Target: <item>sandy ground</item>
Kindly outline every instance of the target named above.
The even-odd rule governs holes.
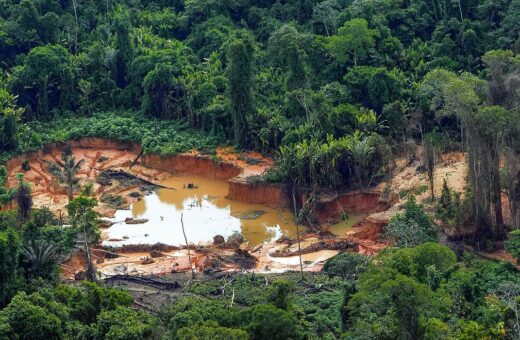
[[[378,188],[380,191],[389,191],[395,203],[391,208],[386,211],[369,215],[368,219],[374,222],[386,223],[396,214],[400,212],[409,195],[415,195],[417,202],[425,205],[426,208],[431,208],[429,183],[427,173],[418,171],[422,163],[419,159],[410,164],[404,159],[396,159],[397,168],[394,176],[389,186],[388,183],[381,183]],[[444,181],[446,181],[451,190],[458,192],[464,193],[466,189],[466,180],[467,168],[464,153],[453,152],[442,155],[442,157],[436,165],[434,176],[434,192],[436,197],[440,197]]]
[[[78,189],[92,182],[95,196],[99,200],[104,194],[123,196],[127,207],[137,199],[128,195],[132,192],[139,191],[137,186],[130,187],[121,185],[117,180],[113,180],[111,185],[103,186],[96,181],[101,172],[108,169],[115,170],[121,169],[127,172],[155,183],[161,183],[173,173],[148,168],[141,165],[140,161],[130,168],[139,153],[135,151],[106,148],[90,148],[72,147],[72,153],[77,161],[85,160],[77,176],[79,180]],[[12,187],[17,185],[16,174],[22,172],[25,180],[31,184],[34,206],[38,208],[47,207],[57,215],[66,216],[66,207],[68,203],[65,186],[50,173],[49,166],[61,161],[61,150],[53,149],[29,161],[30,170],[23,171],[21,165],[23,156],[8,169],[9,178],[8,185]],[[142,263],[146,259],[151,258],[150,252],[141,252],[125,253],[114,259],[110,259],[98,254],[96,267],[102,277],[122,274],[141,275],[166,275],[175,272],[191,271],[186,250],[169,252],[162,252],[162,256]],[[254,250],[253,256],[257,259],[256,265],[248,270],[259,272],[280,272],[299,269],[299,256],[271,257],[271,253],[282,249],[291,252],[297,251],[296,245],[270,243],[259,245],[243,245],[243,249]],[[239,167],[242,171],[238,178],[244,178],[261,175],[273,165],[272,159],[264,157],[260,153],[252,152],[237,154],[230,148],[218,148],[215,155],[219,160]],[[203,271],[207,265],[207,258],[232,256],[233,250],[217,248],[208,245],[204,252],[192,251],[192,262],[197,271]],[[302,256],[305,271],[319,271],[324,261],[337,253],[337,251],[324,250]],[[85,255],[80,251],[63,264],[63,276],[67,279],[74,279],[74,274],[85,269]],[[96,211],[103,217],[112,217],[117,209],[113,207],[100,201]],[[241,268],[236,264],[222,263],[219,271],[235,271]],[[302,243],[302,248],[309,246],[319,240],[312,237]],[[198,152],[194,151],[188,154],[194,157],[205,157]],[[102,230],[102,238],[106,236]]]
[[[76,161],[85,160],[77,176],[79,180],[78,187],[82,187],[91,182],[94,186],[95,197],[99,199],[104,194],[120,195],[126,199],[126,205],[130,205],[136,199],[128,196],[131,192],[138,191],[139,187],[123,187],[116,181],[110,186],[104,187],[95,181],[103,170],[111,169],[115,170],[120,169],[155,183],[158,183],[172,176],[171,172],[152,169],[142,166],[140,161],[130,168],[131,163],[138,157],[138,151],[121,150],[106,148],[82,148],[77,147],[71,149]],[[25,180],[31,184],[34,207],[39,208],[48,207],[54,212],[62,211],[65,215],[68,202],[66,195],[66,187],[55,178],[49,171],[49,166],[54,163],[61,162],[61,150],[54,149],[48,153],[29,162],[30,170],[23,171],[20,163],[8,168],[8,186],[13,187],[17,185],[16,173],[23,173]],[[221,161],[235,165],[241,168],[243,172],[238,176],[243,178],[262,174],[273,165],[272,159],[264,157],[260,154],[255,152],[248,152],[240,155],[233,152],[232,147],[217,149],[216,155]],[[97,210],[104,218],[113,216],[115,209],[100,201]],[[188,155],[201,156],[199,152],[193,151]],[[254,165],[246,160],[255,160]]]
[[[403,159],[396,161],[398,165],[395,175],[390,184],[382,183],[378,189],[387,191],[395,204],[387,211],[369,215],[365,221],[338,239],[349,239],[357,244],[357,251],[369,255],[374,255],[388,245],[378,241],[378,233],[381,229],[371,229],[370,225],[385,225],[390,218],[400,211],[409,193],[415,194],[419,202],[428,205],[429,199],[428,180],[425,172],[416,171],[422,163],[417,160],[410,165]],[[84,163],[78,175],[80,179],[80,187],[93,182],[95,195],[98,199],[104,194],[119,195],[125,198],[127,206],[136,199],[129,196],[131,192],[138,191],[139,187],[126,187],[114,180],[111,186],[103,186],[95,181],[102,171],[108,169],[121,169],[152,182],[158,183],[171,176],[171,172],[151,169],[143,166],[138,161],[131,169],[130,166],[137,156],[139,152],[106,148],[72,148],[76,160],[84,159]],[[149,261],[150,252],[145,251],[122,254],[113,260],[99,256],[96,266],[101,276],[105,277],[121,274],[144,275],[169,275],[173,273],[191,271],[186,250],[162,252],[162,256]],[[47,171],[50,164],[60,161],[60,150],[56,149],[30,162],[30,170],[24,172],[25,180],[32,184],[34,205],[39,208],[47,206],[56,213],[65,213],[67,201],[64,187]],[[296,242],[279,244],[273,242],[268,244],[250,245],[242,245],[256,260],[256,264],[248,271],[271,273],[295,270],[299,270],[299,256],[273,257],[272,253],[284,251],[294,255],[298,250]],[[466,164],[463,153],[451,153],[443,155],[435,170],[435,194],[440,195],[444,179],[452,189],[463,193],[465,189]],[[216,156],[219,160],[242,168],[239,178],[261,175],[273,165],[272,160],[254,152],[235,154],[231,148],[221,148],[217,150]],[[192,251],[192,262],[198,272],[205,271],[215,258],[231,256],[235,251],[214,247],[209,245],[202,251]],[[317,250],[302,257],[304,271],[320,271],[325,260],[335,255],[338,250]],[[85,268],[84,255],[79,252],[63,265],[64,278],[73,279],[75,273]],[[16,186],[16,173],[22,172],[21,164],[8,168],[9,177],[8,186]],[[97,211],[104,217],[113,216],[115,209],[101,201]],[[303,249],[321,241],[321,237],[306,235],[300,244]],[[220,272],[241,270],[239,264],[220,262]],[[194,151],[188,154],[196,157],[205,157]],[[497,254],[497,258],[506,259],[504,254]]]

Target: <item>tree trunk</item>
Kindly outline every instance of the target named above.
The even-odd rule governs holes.
[[[73,194],[73,190],[72,183],[69,183],[67,187],[67,191],[68,201],[70,202],[74,199]]]
[[[293,183],[292,193],[293,203],[294,216],[296,223],[297,236],[298,248],[299,257],[300,271],[302,279],[304,281],[303,266],[300,240],[299,225],[297,216],[296,197],[295,188],[295,184]]]
[[[183,219],[183,215],[181,212],[181,225],[185,241],[188,253],[189,264],[190,266],[192,275],[192,279],[196,278],[195,277],[195,274],[192,263],[191,259],[191,255],[189,246],[187,238],[184,227]]]
[[[89,238],[87,234],[85,226],[83,226],[84,232],[85,249],[87,256],[87,266],[86,277],[88,281],[95,282],[96,280],[96,272],[93,264],[91,250],[89,246],[89,241],[88,243]]]
[[[492,187],[492,193],[495,217],[496,229],[498,237],[503,237],[503,226],[504,224],[502,211],[501,192],[499,165],[499,160],[500,156],[498,150],[498,146],[495,145],[492,149],[492,162],[491,166],[492,174],[492,181],[491,185]]]

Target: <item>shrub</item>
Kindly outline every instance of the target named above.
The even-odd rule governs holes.
[[[416,203],[414,196],[411,196],[405,206],[405,213],[394,216],[386,227],[383,236],[383,238],[389,239],[395,242],[395,246],[400,247],[413,247],[423,243],[435,241],[436,239],[436,231],[430,219],[422,209],[422,207]]]
[[[505,247],[508,253],[510,253],[520,264],[520,229],[514,231],[509,234],[509,238],[505,243]]]
[[[344,252],[346,253],[341,253],[327,260],[323,268],[324,272],[331,276],[338,276],[344,279],[349,280],[356,280],[362,273],[366,271],[369,263],[369,258],[364,255],[356,253]]]

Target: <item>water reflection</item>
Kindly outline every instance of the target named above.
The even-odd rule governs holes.
[[[235,232],[241,233],[248,242],[253,245],[279,238],[282,234],[292,238],[296,237],[296,227],[290,210],[262,205],[229,200],[225,197],[228,191],[228,185],[227,181],[191,176],[176,176],[165,180],[162,184],[167,187],[176,189],[161,189],[156,192],[145,197],[132,205],[130,210],[118,210],[113,221],[118,222],[107,230],[109,240],[103,243],[113,246],[144,243],[151,244],[158,242],[175,245],[180,245],[184,243],[180,220],[182,212],[187,236],[190,243],[210,243],[215,235],[221,235],[226,238]],[[125,218],[146,219],[148,223],[131,225],[124,223]],[[350,227],[349,220],[334,228],[333,232],[342,235],[345,229]]]

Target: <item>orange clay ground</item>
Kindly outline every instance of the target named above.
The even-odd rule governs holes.
[[[322,249],[303,254],[304,271],[320,271],[324,260],[336,254],[339,250],[334,250],[334,244],[340,240],[350,239],[355,246],[353,250],[372,255],[389,245],[377,241],[382,228],[401,208],[406,199],[402,193],[415,192],[419,202],[428,204],[429,191],[419,190],[428,184],[425,173],[417,173],[416,168],[420,165],[418,161],[408,165],[404,160],[398,160],[394,179],[389,183],[382,183],[378,189],[389,191],[393,205],[388,211],[372,214],[358,226],[347,232],[344,238],[324,239],[317,235],[306,235],[301,246],[303,250],[318,243],[325,244]],[[105,144],[103,140],[90,138],[72,146],[72,151],[76,160],[84,159],[84,163],[77,176],[81,188],[88,183],[93,183],[95,196],[99,198],[105,193],[124,197],[128,206],[136,199],[129,196],[131,192],[138,191],[137,187],[122,186],[116,179],[110,186],[103,186],[96,182],[100,172],[109,169],[116,170],[120,169],[151,182],[158,183],[171,176],[172,172],[143,166],[140,159],[134,166],[130,167],[139,154],[139,148],[122,148],[112,142]],[[9,186],[16,186],[16,173],[24,172],[24,179],[32,184],[34,206],[38,208],[46,206],[56,213],[61,212],[65,215],[67,200],[65,188],[49,172],[49,164],[60,161],[61,147],[52,147],[49,151],[31,155],[22,155],[8,162]],[[104,258],[103,254],[97,254],[97,269],[103,275],[126,274],[165,274],[190,270],[185,250],[163,251],[161,257],[149,261],[150,253],[149,248],[138,251],[126,253],[115,259]],[[252,270],[263,272],[277,272],[300,269],[296,242],[283,242],[260,245],[243,245],[258,261]],[[244,180],[248,177],[261,175],[273,165],[273,160],[253,152],[238,155],[230,148],[219,148],[213,158],[222,163],[231,165],[239,170],[236,179]],[[466,166],[463,153],[450,153],[443,156],[437,167],[435,174],[436,195],[440,194],[442,183],[446,179],[451,188],[461,192],[465,189]],[[213,259],[232,255],[236,250],[216,247],[209,245],[203,249],[192,251],[194,267],[199,271],[207,269]],[[79,252],[62,266],[64,277],[72,279],[76,273],[84,268],[84,256]],[[97,211],[104,217],[113,216],[115,209],[101,201]],[[226,271],[239,269],[239,264],[223,263],[219,270]],[[184,155],[192,157],[208,159],[209,157],[194,151]],[[21,166],[25,158],[29,160],[30,170],[23,172]],[[511,260],[506,254],[498,253],[490,255],[500,259]],[[280,257],[270,256],[274,253],[282,253]],[[246,160],[255,159],[254,165]]]
[[[83,187],[89,183],[93,184],[95,197],[99,199],[104,194],[118,195],[124,197],[128,206],[136,199],[127,195],[139,188],[135,186],[133,187],[121,186],[116,180],[111,186],[105,187],[96,182],[99,175],[102,171],[107,169],[116,170],[121,169],[126,172],[154,183],[158,183],[171,176],[171,172],[144,167],[139,160],[134,166],[130,167],[139,154],[138,150],[123,150],[115,148],[108,148],[96,145],[102,144],[96,139],[93,147],[72,147],[72,152],[76,160],[85,160],[76,177],[80,179],[77,187]],[[48,207],[54,212],[66,212],[65,206],[68,202],[66,195],[66,187],[55,178],[49,171],[49,164],[61,162],[61,149],[53,148],[47,153],[42,153],[36,157],[28,157],[30,170],[22,171],[22,162],[27,158],[22,155],[10,161],[8,165],[8,186],[13,187],[17,185],[16,173],[23,173],[25,181],[31,183],[34,208]],[[241,169],[241,173],[238,177],[243,178],[260,175],[273,165],[272,159],[263,157],[260,153],[250,152],[240,155],[233,152],[232,148],[219,148],[216,152],[216,159],[222,162],[233,165]],[[97,211],[105,218],[114,215],[115,209],[100,201]],[[195,157],[205,157],[196,151],[185,154]],[[259,162],[254,165],[248,163],[243,159],[255,159]]]
[[[103,170],[122,170],[151,182],[158,183],[171,176],[171,171],[158,170],[143,166],[140,160],[133,166],[129,167],[139,155],[139,149],[109,147],[115,143],[105,143],[98,139],[86,139],[79,145],[72,145],[72,152],[76,160],[84,159],[84,163],[77,175],[79,179],[78,188],[92,182],[95,197],[99,199],[104,194],[118,195],[126,199],[126,205],[130,205],[136,198],[129,197],[130,193],[139,190],[136,186],[123,186],[115,179],[110,186],[103,186],[95,181]],[[36,154],[22,155],[8,162],[9,186],[17,186],[16,173],[23,173],[25,180],[31,184],[34,204],[36,208],[49,207],[53,213],[66,215],[66,206],[68,202],[65,187],[49,171],[49,165],[61,161],[61,147],[52,147],[46,152],[42,151]],[[166,274],[177,271],[189,271],[186,250],[161,251],[161,257],[153,259],[152,263],[142,264],[143,260],[150,257],[150,251],[145,250],[125,253],[114,259],[105,258],[102,254],[96,254],[97,270],[103,275],[111,275],[124,273],[133,274]],[[250,250],[257,261],[253,271],[278,272],[300,268],[298,260],[296,243],[288,241],[284,243],[264,245],[242,245],[242,248]],[[239,169],[236,179],[241,180],[262,174],[274,164],[272,160],[254,152],[236,154],[232,148],[219,148],[213,157],[219,162],[232,165]],[[208,267],[208,259],[220,258],[233,255],[236,250],[219,248],[209,245],[201,251],[192,250],[192,261],[199,272]],[[323,250],[304,254],[304,269],[310,271],[319,271],[324,260],[336,254],[337,250]],[[65,278],[73,279],[75,273],[85,269],[85,257],[80,250],[77,254],[63,264],[63,273]],[[116,209],[100,201],[97,210],[102,217],[112,217]],[[302,249],[319,241],[319,237],[310,235],[302,244]],[[222,271],[239,269],[239,264],[224,263],[219,267]],[[22,163],[26,158],[29,162],[30,171],[22,171]],[[195,158],[209,158],[196,152],[185,154]],[[281,257],[270,257],[272,252],[282,253]],[[253,164],[247,160],[255,159]]]

